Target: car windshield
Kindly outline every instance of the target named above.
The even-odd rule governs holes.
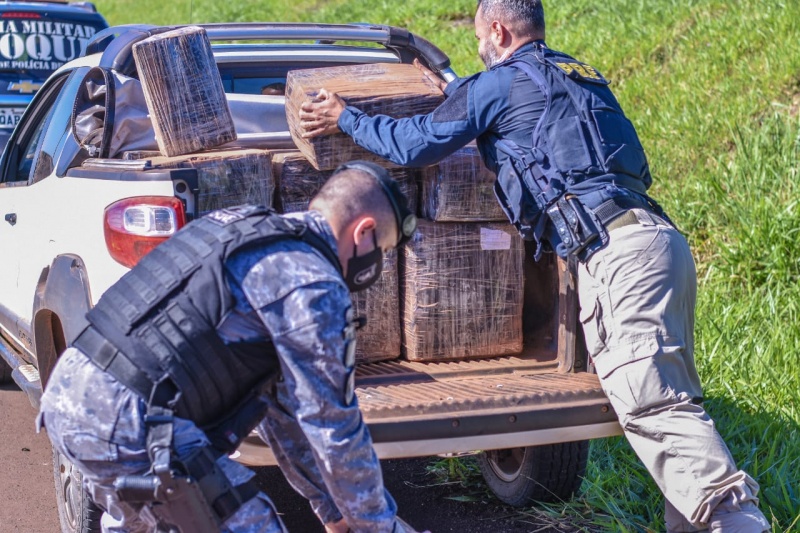
[[[0,74],[3,80],[13,77],[38,82],[44,81],[57,68],[80,55],[93,35],[105,27],[101,19],[70,19],[66,17],[57,17],[35,12],[20,11],[4,11],[0,16]]]

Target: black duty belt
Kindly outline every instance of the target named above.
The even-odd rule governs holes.
[[[652,207],[645,202],[634,197],[628,196],[619,196],[605,201],[596,208],[592,210],[595,215],[604,226],[608,227],[608,224],[615,219],[634,208],[640,208],[652,212]]]
[[[112,376],[124,385],[135,392],[151,405],[166,407],[176,396],[178,389],[170,379],[161,379],[157,381],[137,366],[133,360],[105,338],[100,332],[90,325],[74,340],[73,345],[87,356],[98,367]]]

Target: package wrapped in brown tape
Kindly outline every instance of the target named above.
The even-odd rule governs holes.
[[[466,222],[475,221],[503,221],[507,219],[494,193],[495,175],[484,166],[476,146],[471,144],[458,150],[438,163],[422,170],[421,205],[423,216],[429,220],[438,221]]]
[[[222,151],[172,157],[154,157],[149,160],[153,168],[197,168],[199,184],[198,209],[200,216],[213,210],[247,203],[272,206],[275,187],[269,153],[264,150],[244,150]]]
[[[199,27],[189,26],[155,35],[141,41],[133,46],[133,53],[159,149],[164,155],[173,156],[196,152],[236,140],[236,133],[225,95],[222,83],[205,30]]]
[[[314,168],[300,151],[274,151],[272,155],[273,172],[275,176],[278,188],[278,200],[276,204],[280,206],[280,211],[286,213],[306,210],[310,201],[332,174],[334,170],[320,171]],[[391,167],[386,170],[394,180],[398,182],[400,189],[408,198],[409,208],[412,212],[416,212],[417,202],[417,188],[415,171],[409,168]]]
[[[352,294],[355,313],[367,317],[367,325],[357,332],[356,357],[358,362],[371,362],[395,358],[400,355],[400,338],[401,334],[398,268],[398,256],[396,250],[385,254],[382,274],[377,283],[365,291]],[[334,171],[319,171],[312,167],[306,158],[299,151],[276,151],[271,154],[273,170],[278,187],[278,203],[282,212],[286,213],[306,210],[310,201]],[[392,168],[387,171],[399,184],[402,191],[409,197],[412,210],[416,205],[416,182],[413,170],[401,168]]]
[[[367,320],[366,325],[357,331],[356,356],[357,362],[372,362],[400,357],[401,349],[401,330],[399,284],[398,273],[398,254],[396,250],[392,250],[384,255],[382,275],[374,285],[366,290],[352,294],[353,308],[357,316],[364,316]]]
[[[275,177],[278,192],[276,200],[276,204],[281,212],[286,213],[303,211],[307,209],[309,202],[334,171],[320,171],[311,166],[307,159],[298,151],[277,151],[271,153],[272,170]]]
[[[296,145],[316,169],[330,170],[345,162],[356,159],[367,160],[389,165],[386,160],[356,145],[348,135],[341,133],[310,139],[303,139],[299,127],[299,108],[307,98],[314,98],[321,88],[338,94],[350,105],[355,106],[369,115],[382,114],[397,118],[429,113],[444,100],[443,92],[418,69],[410,65],[377,63],[290,71],[287,76],[286,103],[287,120],[292,137]]]
[[[479,223],[439,223],[420,221],[417,232],[405,248],[404,265],[401,277],[404,291],[403,321],[404,335],[403,344],[407,358],[411,360],[430,360],[514,354],[523,351],[522,327],[524,246],[516,231],[509,224]]]

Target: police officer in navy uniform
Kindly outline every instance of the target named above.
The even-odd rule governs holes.
[[[307,138],[341,131],[352,136],[357,144],[402,166],[432,165],[475,138],[487,167],[496,173],[495,195],[523,237],[534,242],[536,258],[546,249],[577,260],[582,321],[588,348],[602,385],[614,407],[627,438],[666,496],[666,520],[669,531],[717,531],[762,532],[769,526],[757,505],[758,484],[737,466],[702,405],[702,392],[693,357],[693,330],[697,272],[687,243],[657,204],[645,193],[652,182],[647,160],[635,130],[608,87],[608,82],[597,69],[546,46],[543,8],[540,0],[478,0],[475,24],[478,52],[488,70],[446,85],[418,63],[418,67],[447,93],[446,101],[430,114],[395,120],[386,116],[368,116],[322,88],[317,98],[304,103],[299,117]]]
[[[396,183],[378,165],[353,161],[337,171],[315,196],[307,212],[280,216],[265,208],[248,206],[220,210],[194,221],[156,248],[106,292],[87,316],[89,324],[58,361],[43,395],[39,420],[56,448],[79,468],[91,497],[104,511],[101,528],[106,532],[281,532],[286,531],[270,500],[253,485],[253,472],[227,457],[265,416],[260,429],[291,484],[306,498],[328,531],[394,532],[411,531],[396,516],[396,504],[383,486],[381,470],[353,390],[356,326],[349,291],[366,289],[380,277],[383,253],[409,238],[417,223]]]

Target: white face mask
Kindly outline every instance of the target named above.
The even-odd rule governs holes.
[[[487,70],[496,65],[506,60],[511,54],[511,50],[507,50],[499,57],[495,47],[487,40],[486,42],[487,46],[479,48],[479,55],[484,63]]]

